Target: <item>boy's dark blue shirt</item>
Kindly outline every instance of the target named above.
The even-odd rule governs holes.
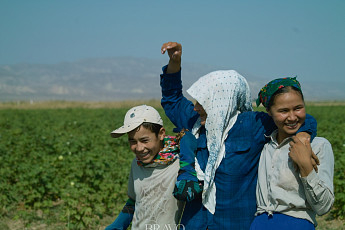
[[[185,227],[185,229],[249,229],[251,223],[254,217],[256,210],[256,201],[255,194],[257,178],[257,171],[261,152],[263,147],[269,139],[264,137],[269,135],[277,128],[269,115],[263,112],[245,112],[238,115],[237,120],[229,132],[225,144],[225,156],[218,168],[214,179],[216,186],[216,208],[214,216],[203,207],[201,199],[194,200],[186,204],[183,216],[181,222]],[[199,115],[194,109],[193,103],[185,98],[182,93],[181,71],[173,74],[166,74],[166,65],[161,76],[162,98],[161,102],[166,114],[176,127],[175,131],[181,131],[183,128],[191,130]],[[197,143],[197,150],[196,157],[202,170],[206,168],[208,157],[206,134],[206,130],[202,126]],[[308,114],[305,123],[298,132],[305,131],[311,133],[312,140],[316,135],[316,120]]]

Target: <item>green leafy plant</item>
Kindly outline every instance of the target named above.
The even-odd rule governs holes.
[[[26,227],[30,227],[33,222],[41,221],[48,225],[54,225],[54,229],[96,229],[105,216],[111,216],[115,218],[122,208],[127,198],[127,183],[131,162],[135,156],[129,150],[126,136],[116,139],[111,138],[109,134],[114,128],[121,125],[127,109],[76,109],[50,109],[20,110],[6,109],[0,110],[0,217],[16,220],[21,220]],[[335,161],[334,187],[336,200],[332,212],[332,216],[344,218],[345,214],[345,122],[345,106],[320,107],[310,106],[306,110],[318,120],[318,135],[327,138],[331,143],[334,151]],[[168,132],[171,135],[173,126],[165,116],[163,110],[159,108]]]

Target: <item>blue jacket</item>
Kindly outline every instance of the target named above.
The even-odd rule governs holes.
[[[225,144],[226,155],[218,168],[214,179],[216,186],[216,207],[214,215],[207,211],[203,206],[200,198],[186,203],[181,223],[185,226],[185,229],[229,229],[249,229],[251,223],[254,217],[256,210],[256,201],[255,194],[257,179],[257,172],[260,156],[263,147],[269,139],[264,136],[269,135],[277,128],[269,115],[263,112],[245,112],[239,114],[236,122],[229,132]],[[161,76],[162,98],[161,102],[166,114],[176,127],[175,131],[179,131],[183,128],[191,130],[199,115],[194,109],[193,103],[185,98],[182,93],[181,71],[173,74],[166,74],[166,65]],[[206,136],[206,130],[202,128],[198,140],[196,157],[203,171],[207,165],[208,155]],[[299,131],[306,131],[312,134],[312,138],[316,136],[316,120],[308,114],[305,123]]]

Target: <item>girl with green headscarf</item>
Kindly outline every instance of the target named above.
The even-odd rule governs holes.
[[[294,136],[305,120],[306,114],[304,100],[300,84],[295,78],[280,78],[272,81],[265,85],[258,94],[257,105],[262,103],[278,128],[269,136],[270,140],[264,147],[261,154],[258,172],[258,178],[256,191],[257,209],[256,216],[251,226],[251,230],[263,229],[267,230],[272,229],[294,229],[313,229],[317,226],[316,215],[322,215],[328,212],[332,206],[334,201],[333,186],[333,179],[334,159],[331,144],[324,138],[316,136],[311,144],[309,140],[303,142]],[[320,161],[317,172],[313,167],[311,160],[312,151],[316,154]]]

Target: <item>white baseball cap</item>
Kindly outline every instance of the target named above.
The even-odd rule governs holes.
[[[122,136],[122,135],[131,131],[135,129],[145,122],[151,123],[158,124],[163,126],[163,121],[159,114],[157,110],[150,106],[145,105],[141,105],[132,108],[126,113],[123,126],[111,132],[111,137],[116,138]]]

